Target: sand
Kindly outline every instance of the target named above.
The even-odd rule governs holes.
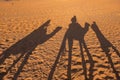
[[[10,0],[6,1],[4,0],[0,0],[0,80],[120,80],[120,22],[120,0]],[[90,24],[89,28],[84,36],[84,40],[79,46],[79,40],[73,40],[73,48],[69,51],[68,42],[68,38],[65,36],[71,22],[71,17],[76,16],[78,23],[84,28],[86,22]],[[78,38],[81,35],[76,34]],[[97,24],[93,24],[94,21]]]

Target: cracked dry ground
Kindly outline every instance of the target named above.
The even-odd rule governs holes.
[[[120,9],[119,0],[92,0],[88,1],[82,0],[21,0],[15,1],[17,0],[5,1],[1,0],[0,3],[0,80],[69,80],[109,80],[119,80],[120,78],[120,21]],[[73,46],[72,53],[73,54],[69,55],[68,40],[64,43],[65,34],[69,27],[69,25],[73,16],[76,16],[78,23],[83,27],[86,22],[90,23],[89,29],[84,37],[84,43],[82,43],[82,48],[80,44],[79,46],[79,41],[75,40],[73,42]],[[91,27],[94,20],[96,23],[98,28]],[[43,29],[47,26],[47,31]],[[65,50],[64,48],[65,45]]]

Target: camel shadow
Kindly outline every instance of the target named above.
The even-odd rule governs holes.
[[[79,41],[80,53],[80,54],[82,58],[82,64],[84,76],[85,80],[92,80],[93,78],[93,72],[94,62],[90,53],[85,42],[84,37],[87,32],[89,29],[90,24],[86,22],[85,25],[85,26],[83,29],[79,23],[77,23],[77,21],[76,16],[75,16],[73,17],[72,17],[71,21],[73,22],[69,24],[69,27],[64,36],[61,46],[55,61],[52,67],[48,77],[48,80],[52,80],[52,78],[54,74],[56,67],[60,58],[62,54],[65,50],[66,45],[66,41],[68,41],[68,45],[69,49],[68,54],[68,68],[67,72],[68,80],[72,80],[71,71],[71,67],[72,55],[72,51],[73,47],[72,49],[73,44],[73,40],[75,40]],[[89,71],[90,71],[89,74],[89,78],[87,75],[86,63],[84,54],[83,49],[84,48],[86,52],[89,59],[90,66]]]
[[[108,57],[109,65],[110,63],[112,70],[113,68],[113,72],[114,72],[117,79],[120,79],[120,77],[118,71],[116,71],[114,64],[112,60],[112,58],[110,52],[110,48],[112,48],[117,55],[118,56],[120,57],[120,52],[116,49],[115,45],[114,47],[113,45],[110,41],[106,39],[102,32],[100,30],[97,24],[95,23],[97,22],[93,22],[93,24],[91,26],[92,29],[95,33],[100,43],[101,49],[102,47],[103,52],[105,52],[107,59]]]
[[[13,78],[15,80],[17,80],[17,78],[19,75],[24,66],[27,61],[29,57],[32,53],[33,50],[40,44],[42,44],[48,40],[56,34],[61,28],[62,27],[57,27],[54,31],[49,34],[47,34],[47,28],[49,25],[51,20],[47,20],[46,22],[42,24],[39,28],[35,30],[25,37],[14,44],[6,50],[0,55],[0,64],[3,64],[6,59],[12,54],[15,55],[20,54],[20,55],[13,63],[6,71],[7,72],[1,73],[0,74],[0,79],[2,80],[3,78],[12,68],[13,67],[19,62],[17,61],[21,61],[20,60],[23,56],[24,58],[21,64],[18,69]]]

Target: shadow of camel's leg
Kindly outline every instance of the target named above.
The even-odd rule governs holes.
[[[72,39],[68,39],[68,45],[69,49],[68,58],[68,70],[67,74],[68,76],[68,80],[71,80],[71,66],[72,54],[72,50],[73,40]]]
[[[113,45],[112,47],[113,49],[120,58],[120,53]]]
[[[11,54],[7,51],[3,53],[0,55],[0,65],[3,64],[7,57],[8,58],[10,55]]]
[[[18,77],[23,68],[27,61],[29,57],[32,53],[32,52],[36,47],[36,45],[33,46],[33,47],[26,51],[26,53],[24,52],[25,53],[24,56],[25,54],[23,61],[22,61],[20,66],[19,66],[17,71],[13,77],[13,80],[17,80]]]
[[[86,64],[85,60],[84,55],[82,44],[79,40],[80,51],[81,55],[82,59],[81,57],[82,61],[83,72],[84,74],[85,80],[87,80],[87,71]]]
[[[93,59],[89,51],[85,42],[83,40],[83,45],[84,47],[88,57],[90,62],[90,67],[89,72],[90,70],[89,76],[89,80],[93,80],[93,75],[94,69],[93,71],[94,63]]]
[[[22,56],[21,54],[19,58],[16,59],[18,60],[15,60],[13,64],[8,68],[7,72],[9,72],[10,71],[13,66],[14,68],[15,64],[26,54],[22,54]]]
[[[7,72],[2,73],[1,77],[0,75],[0,80],[2,80],[7,73],[13,68],[11,67],[14,67],[17,62],[25,55],[23,54],[21,54],[19,58],[17,58],[14,62],[6,71]]]
[[[109,52],[108,48],[107,48],[103,46],[102,48],[106,55],[108,59],[109,64],[110,62],[111,68],[112,68],[117,80],[119,80],[120,78],[119,74],[115,67],[111,57],[111,54]]]
[[[48,80],[52,80],[52,78],[54,74],[56,67],[61,56],[64,52],[65,50],[66,42],[66,38],[67,40],[66,36],[64,36],[60,49],[57,56],[55,61],[52,67],[48,77]]]
[[[7,69],[5,73],[1,73],[3,74],[1,78],[0,76],[0,80],[2,80],[5,75],[13,68],[11,67],[14,67],[17,62],[25,55],[23,54],[21,54],[19,58],[17,58],[11,66]]]
[[[13,78],[13,80],[17,80],[18,77],[23,68],[27,61],[29,57],[32,53],[33,52],[30,52],[26,53],[26,54],[23,61],[15,74]]]

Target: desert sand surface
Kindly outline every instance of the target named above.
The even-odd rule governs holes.
[[[120,80],[120,0],[7,0],[0,0],[0,80]],[[88,28],[85,33],[76,34],[78,30],[69,30],[69,24],[71,24],[71,19],[73,19],[73,16],[76,16],[77,22],[81,25],[83,29]],[[73,39],[73,45],[71,41],[73,33],[78,38],[82,37],[82,39],[78,40]],[[85,23],[91,24],[90,26],[86,27]],[[72,32],[69,36],[68,32]]]

